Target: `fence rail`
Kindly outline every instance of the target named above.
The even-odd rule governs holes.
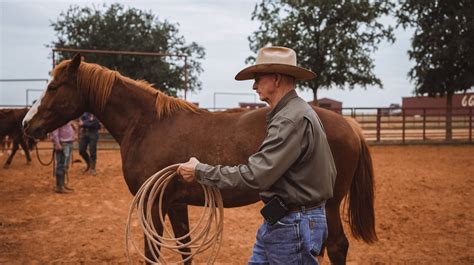
[[[425,143],[448,142],[473,143],[473,120],[474,108],[470,107],[465,108],[452,108],[451,114],[444,108],[353,108],[331,109],[345,116],[355,119],[361,126],[365,136],[368,141],[374,143]],[[450,120],[451,122],[451,138],[449,139],[446,132]]]
[[[355,119],[363,129],[364,135],[367,141],[372,144],[403,144],[424,143],[428,144],[437,143],[473,143],[474,107],[453,109],[452,115],[433,115],[435,109],[438,114],[441,108],[416,108],[404,109],[382,108],[351,108],[334,109],[332,110],[346,117]],[[98,149],[115,149],[119,147],[113,138],[103,126],[100,132],[100,140],[98,144]],[[448,120],[451,119],[452,137],[449,141],[446,137],[446,129]],[[47,141],[43,141],[40,145],[40,149],[48,149],[52,147]],[[13,107],[11,106],[0,106],[0,109],[6,107]],[[413,113],[422,113],[421,115]]]

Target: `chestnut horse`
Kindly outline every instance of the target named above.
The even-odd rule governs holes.
[[[194,156],[204,163],[234,165],[246,162],[249,156],[257,151],[265,136],[266,130],[265,116],[269,109],[235,112],[210,112],[202,110],[183,100],[167,96],[144,81],[136,81],[123,76],[116,72],[95,64],[82,62],[78,54],[71,60],[63,61],[53,69],[53,77],[43,95],[31,109],[23,121],[28,134],[37,137],[41,137],[87,111],[96,115],[120,145],[123,173],[130,192],[134,195],[148,177],[166,166],[188,160],[190,156]],[[329,256],[333,263],[344,264],[349,245],[343,230],[339,206],[344,197],[349,194],[348,214],[352,235],[369,243],[377,240],[374,225],[373,190],[373,174],[370,154],[365,140],[341,115],[319,108],[315,108],[324,126],[337,168],[334,196],[326,205],[329,230],[327,245]],[[167,194],[163,199],[164,213],[168,214],[176,237],[189,232],[187,205],[203,205],[203,191],[198,183],[187,184],[177,177],[168,187]],[[221,190],[225,207],[237,207],[254,203],[259,201],[258,192],[252,191]],[[156,209],[154,220],[159,219]]]
[[[9,167],[16,153],[20,145],[25,153],[27,164],[31,164],[31,159],[29,151],[34,147],[34,139],[26,137],[23,131],[22,125],[22,121],[29,109],[23,108],[25,109],[0,109],[0,139],[4,139],[8,135],[13,141],[12,150],[10,155],[6,161],[4,165],[5,169]]]

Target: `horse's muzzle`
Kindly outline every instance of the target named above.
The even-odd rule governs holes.
[[[45,138],[46,134],[46,133],[43,127],[41,126],[31,126],[26,122],[24,122],[23,125],[24,131],[27,136],[33,137],[37,139],[41,139]]]

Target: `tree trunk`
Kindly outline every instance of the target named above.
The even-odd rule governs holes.
[[[317,88],[312,88],[313,96],[313,103],[315,106],[319,106],[317,95],[317,92],[318,88],[316,87]]]
[[[453,94],[452,92],[448,92],[446,102],[446,139],[447,141],[451,141],[452,139],[452,98]]]

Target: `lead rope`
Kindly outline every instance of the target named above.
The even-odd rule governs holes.
[[[211,248],[211,252],[207,260],[207,264],[213,264],[215,261],[222,242],[223,222],[224,213],[222,198],[220,192],[217,188],[200,184],[204,192],[205,200],[204,209],[196,225],[190,229],[189,233],[176,239],[171,231],[165,225],[162,207],[163,196],[167,186],[174,177],[178,176],[176,171],[179,165],[175,164],[167,167],[156,173],[147,180],[141,187],[135,196],[130,206],[127,221],[125,235],[126,253],[129,264],[132,264],[129,252],[130,247],[129,242],[144,260],[150,263],[156,263],[169,264],[160,251],[160,247],[168,249],[178,254],[185,255],[189,255],[186,259],[171,264],[181,264],[187,262],[196,255],[205,251]],[[150,260],[141,252],[132,238],[131,222],[132,214],[136,208],[139,223],[148,245],[154,260]],[[159,218],[163,228],[163,235],[160,236],[153,224],[152,213],[152,207],[158,196]],[[191,241],[184,244],[179,241],[190,236]],[[191,249],[188,253],[179,249],[187,247]]]
[[[37,158],[41,165],[46,166],[48,166],[53,162],[54,158],[54,148],[53,148],[51,156],[51,160],[50,161],[45,163],[45,162],[42,161],[39,154],[38,145],[35,146]]]
[[[52,174],[54,178],[55,176],[55,163],[53,163],[55,159],[55,151],[54,147],[53,147],[51,155],[51,159],[50,161],[46,163],[41,160],[39,153],[39,149],[37,143],[36,146],[35,146],[37,158],[41,165],[43,166],[47,166],[51,165],[52,162],[53,164],[52,169],[53,167]]]

